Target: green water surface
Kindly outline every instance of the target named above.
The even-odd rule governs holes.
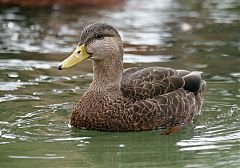
[[[49,7],[18,7],[0,6],[0,167],[6,168],[49,167],[68,168],[66,167],[107,168],[116,167],[120,168],[135,167],[201,168],[205,167],[216,168],[240,168],[240,31],[240,0],[212,0],[208,1],[168,0],[164,1],[152,0],[145,1],[139,0],[125,0],[115,5],[103,7],[91,6],[62,6],[57,4]],[[207,87],[204,104],[201,113],[191,125],[184,126],[174,133],[168,136],[161,134],[166,130],[159,130],[143,132],[116,133],[91,131],[72,128],[68,124],[72,108],[89,86],[93,77],[91,62],[87,61],[82,65],[69,70],[57,71],[57,65],[72,52],[79,39],[80,34],[84,26],[94,22],[105,22],[114,26],[118,29],[123,40],[125,53],[124,62],[124,67],[143,66],[161,66],[192,70],[203,71],[203,76],[207,83]]]

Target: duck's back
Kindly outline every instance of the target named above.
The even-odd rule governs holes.
[[[124,69],[123,76],[121,85],[121,89],[125,97],[131,98],[137,100],[144,100],[149,98],[153,98],[160,95],[164,95],[176,91],[181,88],[189,92],[192,92],[196,94],[203,91],[205,87],[205,81],[201,79],[201,72],[194,71],[192,72],[184,70],[176,70],[171,68],[159,67],[155,67],[141,68],[136,67],[132,68]]]
[[[169,68],[155,67],[151,67],[149,68],[131,68],[124,71],[122,83],[121,90],[124,96],[132,101],[132,105],[130,109],[128,109],[128,113],[132,114],[132,122],[134,122],[134,128],[140,130],[144,130],[155,129],[159,127],[165,127],[172,126],[183,123],[188,123],[192,121],[193,117],[197,114],[201,107],[203,100],[203,94],[205,87],[205,81],[201,79],[201,76],[199,72],[192,72],[184,70],[177,70]]]

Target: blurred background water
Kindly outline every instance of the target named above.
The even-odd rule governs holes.
[[[53,4],[45,6],[14,6],[0,5],[0,163],[0,167],[102,167],[184,167],[188,168],[209,167],[240,167],[240,51],[240,0],[210,0],[206,1],[174,0],[159,1],[155,0],[121,0],[116,3],[96,5]],[[87,62],[70,70],[58,71],[56,67],[58,63],[71,53],[78,41],[83,27],[94,22],[106,22],[117,28],[122,36],[125,51],[124,62],[124,67],[141,66],[161,66],[202,71],[207,82],[207,89],[201,114],[192,125],[185,126],[170,136],[161,135],[164,130],[159,130],[144,132],[121,133],[101,132],[74,129],[68,126],[69,117],[73,106],[87,89],[92,79],[92,70],[91,63]]]

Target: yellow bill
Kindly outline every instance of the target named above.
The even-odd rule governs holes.
[[[60,70],[68,68],[70,68],[81,63],[89,57],[89,55],[86,50],[84,43],[83,45],[79,46],[77,46],[74,52],[67,58],[62,62],[59,64],[58,69]]]

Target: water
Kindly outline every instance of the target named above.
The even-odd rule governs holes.
[[[147,1],[129,0],[114,6],[108,6],[104,8],[92,7],[66,7],[59,5],[43,8],[0,7],[0,151],[0,167],[133,167],[184,167],[188,168],[209,167],[240,167],[240,83],[240,40],[239,30],[240,26],[240,4],[239,0],[217,1],[173,1],[168,0],[163,2],[152,0]],[[58,72],[56,65],[72,52],[78,41],[80,32],[85,25],[97,21],[106,22],[118,28],[124,42],[125,55],[124,62],[124,67],[141,66],[164,66],[185,69],[203,71],[207,84],[207,88],[202,113],[191,125],[185,126],[169,136],[161,135],[166,130],[159,130],[143,132],[123,133],[99,132],[75,129],[68,126],[71,110],[76,102],[88,88],[92,78],[92,70],[91,63],[87,62],[73,69]]]

